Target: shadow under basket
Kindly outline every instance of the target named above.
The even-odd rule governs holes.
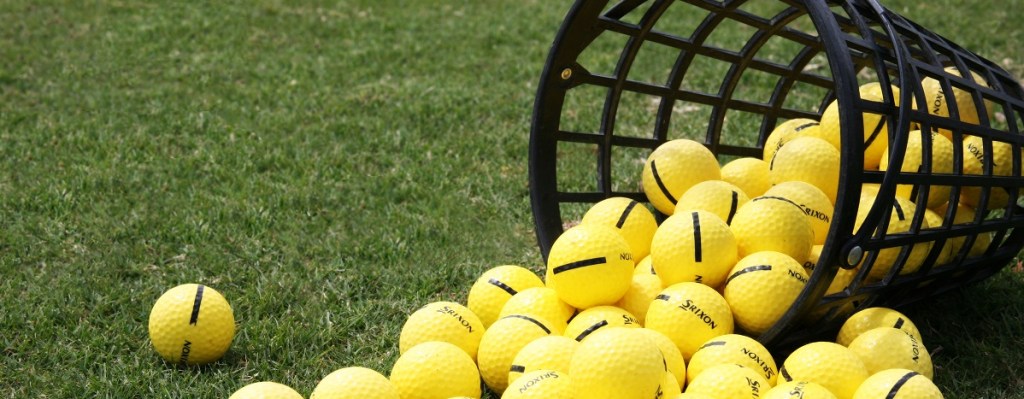
[[[833,100],[839,106],[840,170],[831,224],[819,258],[803,291],[781,319],[757,338],[771,348],[787,348],[832,334],[851,312],[871,306],[899,307],[987,278],[1006,266],[1024,246],[1024,213],[1017,202],[1022,185],[1021,152],[1024,111],[1021,84],[1000,67],[870,0],[836,1],[764,0],[753,1],[669,0],[634,1],[578,0],[567,14],[550,50],[536,97],[530,144],[530,191],[538,241],[545,259],[555,239],[593,204],[609,197],[625,197],[646,203],[640,176],[648,155],[664,141],[687,138],[703,143],[723,163],[742,157],[761,158],[765,140],[779,123],[796,118],[818,119]],[[927,225],[924,205],[904,216],[911,226],[898,233],[886,233],[900,187],[913,186],[908,198],[915,203],[927,203],[933,187],[949,187],[947,203],[958,204],[972,194],[977,207],[972,217],[955,206],[946,206],[941,225]],[[936,135],[920,133],[920,167],[902,172],[911,135],[917,130],[944,134],[952,144],[952,170],[933,172],[932,146]],[[887,170],[881,171],[864,161],[871,144],[863,134],[868,113],[887,125]],[[883,248],[898,253],[885,277],[868,277]],[[921,82],[930,80],[947,106],[943,113],[934,111]],[[882,98],[864,98],[859,86],[877,81]],[[825,295],[837,274],[850,280],[843,290]],[[875,200],[866,203],[859,200],[865,186],[879,191]],[[926,246],[926,254],[911,249]]]

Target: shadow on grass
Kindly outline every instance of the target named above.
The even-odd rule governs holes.
[[[948,394],[946,398],[965,397],[1003,397],[1024,398],[1024,279],[1024,273],[1012,266],[984,281],[912,306],[905,311],[922,333],[925,344],[932,354],[935,371],[935,382]]]

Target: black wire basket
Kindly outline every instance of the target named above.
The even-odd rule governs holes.
[[[1024,102],[1020,83],[1002,68],[870,0],[831,1],[747,0],[577,0],[566,16],[550,51],[536,96],[530,144],[530,191],[539,245],[545,259],[554,240],[595,202],[615,196],[647,201],[640,180],[643,163],[652,150],[668,140],[686,138],[701,142],[723,162],[740,157],[760,157],[767,137],[782,121],[797,118],[818,119],[833,100],[838,104],[841,130],[840,173],[833,220],[808,284],[782,318],[758,339],[770,347],[789,347],[832,331],[852,312],[869,306],[903,306],[989,277],[1010,262],[1024,244],[1024,213],[1016,201],[1021,187],[1021,146],[1024,141]],[[956,204],[973,192],[979,207],[966,221],[956,206],[947,206],[940,226],[924,224],[926,206],[917,206],[907,232],[886,233],[899,185],[913,185],[912,201],[926,204],[931,187],[948,187],[949,203]],[[900,171],[913,130],[944,132],[953,144],[953,171],[933,172],[930,135],[922,134],[923,158],[917,172]],[[865,170],[863,155],[868,146],[861,138],[864,113],[879,115],[888,125],[888,170]],[[948,104],[947,115],[930,111],[921,82],[927,78],[940,85]],[[867,277],[881,249],[897,248],[895,266],[880,279]],[[902,272],[916,244],[931,243],[922,266],[911,273]],[[863,99],[857,88],[868,82],[880,83],[882,101]],[[844,290],[826,295],[828,287],[842,270],[850,281]],[[877,186],[878,194],[873,204],[858,201],[865,184]],[[965,160],[974,155],[983,164],[981,171],[965,171]],[[956,240],[960,249],[948,257],[940,254],[946,242]],[[973,108],[977,121],[960,117]],[[994,161],[997,148],[1011,153]]]

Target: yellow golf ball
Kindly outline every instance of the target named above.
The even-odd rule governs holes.
[[[207,286],[196,284],[184,284],[172,288],[164,293],[155,303],[150,313],[148,327],[150,337],[156,351],[168,362],[183,365],[202,365],[218,360],[228,349],[233,339],[235,331],[235,322],[231,306],[219,292]]]

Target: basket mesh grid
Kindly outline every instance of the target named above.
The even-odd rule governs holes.
[[[1024,220],[1016,201],[985,209],[990,197],[1017,198],[1021,185],[1021,134],[1024,111],[1020,84],[1003,69],[870,0],[832,1],[761,0],[757,1],[666,0],[580,1],[570,10],[552,47],[537,95],[531,138],[531,192],[539,244],[544,255],[564,228],[578,220],[591,204],[615,195],[646,202],[639,178],[647,155],[665,140],[688,138],[704,143],[723,163],[738,157],[761,157],[764,142],[777,124],[792,118],[818,118],[833,99],[839,104],[842,132],[862,132],[861,112],[880,115],[888,126],[889,171],[864,170],[862,158],[866,145],[858,135],[843,134],[839,193],[828,238],[806,289],[779,323],[759,338],[774,346],[828,330],[839,317],[859,308],[884,304],[898,307],[993,275],[1024,245],[1023,232],[1013,232]],[[898,184],[913,184],[912,201],[926,203],[932,187],[948,186],[954,204],[970,189],[980,190],[980,207],[971,221],[954,223],[958,207],[948,206],[941,226],[925,226],[925,206],[916,207],[907,233],[886,234],[891,211],[903,212],[892,201]],[[911,130],[948,131],[953,147],[953,173],[932,172],[931,135],[922,133],[923,160],[917,172],[900,172]],[[956,101],[949,101],[949,117],[929,112],[920,83],[926,77],[938,81],[944,93],[968,93],[978,111],[979,124],[961,120]],[[866,278],[881,249],[900,248],[894,268],[878,282]],[[824,292],[841,267],[850,268],[862,265],[848,289],[825,297]],[[920,271],[900,276],[915,244],[934,242]],[[1000,176],[992,159],[994,144],[1011,146],[1012,174]],[[965,240],[961,250],[946,264],[934,264],[948,240]],[[882,102],[860,98],[857,87],[871,81],[882,84]],[[865,209],[857,202],[863,184],[878,184],[878,200]],[[981,174],[965,174],[964,159],[984,155]],[[981,255],[970,251],[980,236],[992,239]],[[963,149],[969,137],[980,137],[979,145]],[[858,229],[854,219],[859,211],[866,215]]]

